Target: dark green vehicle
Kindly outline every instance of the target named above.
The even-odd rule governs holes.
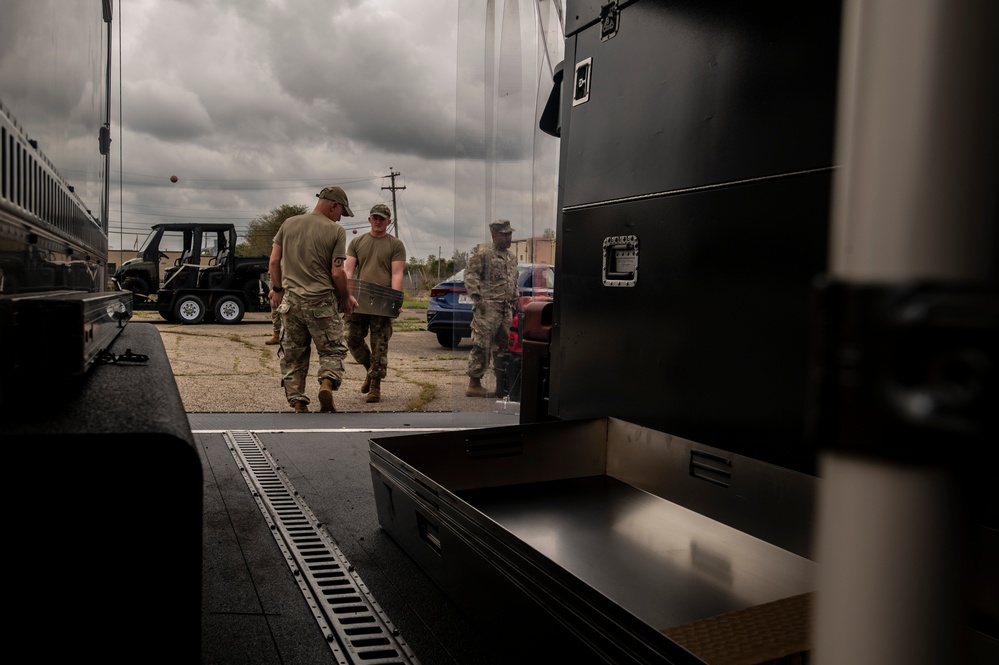
[[[233,224],[192,223],[156,224],[134,258],[123,263],[112,277],[117,289],[132,291],[134,308],[139,309],[156,309],[165,320],[189,324],[194,324],[213,319],[219,323],[234,324],[240,322],[247,311],[268,311],[267,285],[264,281],[268,268],[269,257],[236,257],[235,250],[237,238]],[[169,251],[176,253],[179,249],[180,253],[171,263]]]

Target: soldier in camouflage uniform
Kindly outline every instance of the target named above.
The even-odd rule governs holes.
[[[349,293],[344,265],[346,254],[346,232],[338,222],[342,215],[353,216],[345,193],[340,187],[325,187],[317,196],[319,200],[312,212],[287,219],[274,237],[269,267],[273,283],[271,291],[271,305],[281,313],[284,330],[281,361],[282,381],[288,402],[296,412],[308,412],[309,398],[305,395],[312,343],[316,346],[319,356],[319,401],[323,412],[335,412],[333,394],[342,382],[347,348],[344,342],[344,331],[340,311],[349,316],[357,305],[357,299]]]
[[[355,238],[348,247],[345,268],[348,279],[355,277],[359,280],[402,291],[404,270],[407,258],[404,244],[397,238],[386,233],[392,214],[387,205],[379,203],[372,207],[368,219],[371,228],[370,232]],[[366,393],[366,402],[371,403],[380,401],[381,380],[386,377],[388,360],[388,346],[393,330],[393,321],[391,317],[374,315],[356,312],[347,317],[347,329],[346,342],[353,358],[368,371],[360,393]],[[370,350],[364,339],[370,335]]]
[[[517,283],[517,257],[509,251],[512,241],[513,228],[508,220],[497,220],[489,224],[493,245],[472,255],[465,270],[465,287],[473,302],[472,345],[468,363],[469,386],[466,391],[467,396],[486,397],[492,395],[480,382],[489,365],[490,355],[507,347],[513,310],[519,295]]]

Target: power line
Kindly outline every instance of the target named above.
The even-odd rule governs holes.
[[[217,182],[226,183],[248,183],[252,184],[263,183],[288,183],[288,185],[282,185],[282,188],[291,187],[313,186],[330,182],[343,183],[352,183],[370,181],[378,178],[380,176],[353,176],[336,178],[327,177],[321,178],[306,178],[280,179],[269,178],[255,179],[235,178],[231,179],[211,178],[185,178],[185,182],[213,183]],[[137,174],[125,172],[131,175],[160,179],[164,176],[152,176],[144,174]]]
[[[274,210],[197,209],[168,207],[170,206],[140,206],[126,203],[129,207],[144,208],[153,212],[142,212],[135,210],[112,209],[112,212],[126,214],[133,217],[144,217],[203,220],[247,220],[271,213]],[[166,212],[154,212],[160,209],[175,212],[182,212],[187,211],[196,214],[170,214]],[[351,206],[362,210],[365,204]]]
[[[250,192],[263,191],[314,189],[318,190],[331,180],[327,179],[310,182],[298,182],[286,185],[267,186],[256,183],[263,182],[273,183],[274,181],[228,180],[198,179],[186,179],[180,181],[181,185],[171,183],[167,181],[160,183],[144,183],[130,180],[128,184],[143,186],[159,184],[164,187],[172,187],[191,190],[237,192],[246,191]],[[338,180],[333,182],[349,185],[359,182],[375,180],[378,176],[363,178],[348,180]],[[166,180],[159,176],[156,180]],[[231,186],[237,183],[241,186]]]
[[[239,211],[229,211],[219,210],[213,212],[222,213],[227,213],[229,216],[191,215],[175,215],[160,213],[145,213],[128,211],[127,214],[136,217],[151,217],[175,219],[216,220],[226,221],[231,220],[243,220],[247,219],[247,214],[234,217],[230,215],[236,214],[239,215]],[[115,212],[126,212],[117,209]]]
[[[124,207],[128,207],[131,214],[142,214],[134,211],[137,210],[161,210],[178,211],[201,212],[237,212],[247,214],[257,214],[262,215],[272,212],[272,210],[238,210],[214,208],[187,208],[170,205],[146,205],[130,203],[120,203]]]

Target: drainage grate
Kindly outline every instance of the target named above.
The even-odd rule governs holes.
[[[360,578],[282,472],[254,433],[247,431],[225,431],[224,436],[267,522],[322,630],[338,662],[348,664],[380,664],[419,663],[414,655],[370,594]]]

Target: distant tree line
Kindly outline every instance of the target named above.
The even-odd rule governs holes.
[[[273,238],[284,221],[291,217],[309,212],[308,208],[304,205],[298,204],[285,204],[251,220],[245,237],[245,241],[237,244],[236,251],[237,256],[270,256]]]
[[[420,259],[416,257],[410,257],[405,268],[405,283],[408,289],[415,294],[426,293],[431,287],[439,282],[447,279],[466,266],[469,253],[456,250],[450,259],[445,259],[432,254],[425,259]]]

